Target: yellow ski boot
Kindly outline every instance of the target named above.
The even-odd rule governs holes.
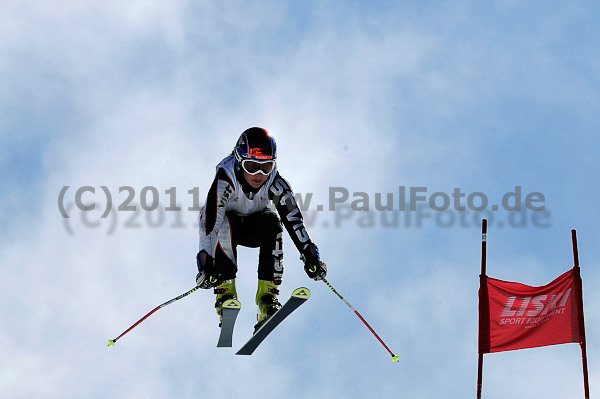
[[[235,278],[230,280],[224,280],[221,284],[214,288],[214,292],[216,295],[216,300],[215,305],[216,311],[219,316],[219,327],[221,326],[222,320],[222,307],[224,303],[228,300],[233,299],[237,299],[237,295],[235,283]]]
[[[258,287],[256,297],[256,303],[258,306],[257,320],[258,322],[253,329],[255,333],[266,320],[281,308],[281,305],[277,298],[279,293],[278,286],[281,282],[276,282],[264,280],[258,280]]]

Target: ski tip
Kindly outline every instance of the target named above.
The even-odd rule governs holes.
[[[234,309],[241,309],[241,304],[238,300],[232,299],[224,302],[222,306],[223,308]]]
[[[108,340],[108,346],[111,347],[115,346],[115,341],[113,340]]]
[[[292,297],[295,297],[303,299],[307,299],[310,297],[311,293],[309,289],[305,287],[300,287],[296,289],[295,289],[292,294]]]
[[[392,355],[392,361],[395,362],[399,362],[399,356],[397,355]]]

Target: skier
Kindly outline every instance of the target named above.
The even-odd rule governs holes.
[[[258,267],[258,286],[255,300],[258,307],[256,330],[282,306],[277,298],[283,275],[283,223],[300,253],[307,275],[317,281],[326,276],[327,270],[325,263],[320,260],[319,251],[306,230],[301,212],[296,203],[290,185],[278,172],[276,163],[277,153],[275,140],[267,130],[253,126],[242,133],[233,151],[216,166],[216,175],[200,213],[199,234],[199,252],[197,256],[198,273],[196,279],[197,286],[204,289],[214,288],[216,296],[215,308],[222,322],[222,306],[225,301],[237,298],[235,282],[237,270],[237,245],[259,248]]]

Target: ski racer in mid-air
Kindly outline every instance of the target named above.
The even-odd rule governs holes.
[[[198,273],[196,279],[197,286],[206,289],[213,288],[216,295],[216,311],[222,321],[222,306],[225,301],[237,298],[235,281],[237,270],[237,245],[259,249],[258,266],[258,286],[255,300],[258,307],[256,330],[282,306],[277,298],[283,275],[283,224],[301,255],[307,275],[318,281],[326,276],[327,270],[325,263],[320,260],[318,248],[311,239],[307,231],[289,183],[277,171],[277,153],[275,140],[267,130],[253,126],[242,133],[232,153],[221,161],[216,168],[216,175],[208,193],[205,204],[200,213],[199,236],[199,251],[197,258]]]

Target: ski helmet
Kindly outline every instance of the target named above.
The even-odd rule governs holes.
[[[236,160],[236,167],[239,171],[240,166],[247,172],[251,174],[261,173],[264,174],[269,174],[273,167],[277,157],[276,144],[275,140],[267,130],[259,127],[251,127],[243,132],[238,140],[233,152]],[[244,162],[246,161],[254,161],[252,162]]]

